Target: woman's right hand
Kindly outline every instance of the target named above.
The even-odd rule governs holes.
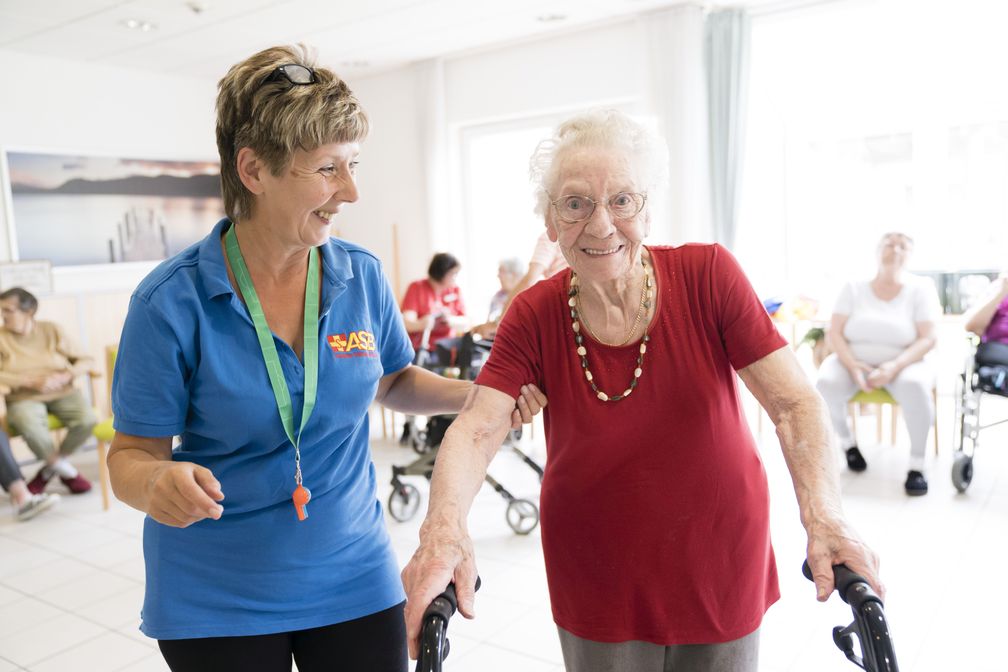
[[[868,382],[868,376],[875,368],[859,360],[856,360],[847,367],[851,376],[862,392],[870,392],[875,388]]]
[[[432,601],[442,592],[451,581],[455,582],[459,613],[470,619],[474,617],[474,602],[477,571],[471,539],[465,531],[453,526],[442,526],[439,530],[429,531],[421,530],[421,544],[403,570],[401,576],[407,595],[405,614],[407,637],[410,659],[416,659],[419,653],[419,638],[421,633],[423,614]]]
[[[184,528],[194,523],[208,518],[216,520],[221,517],[224,508],[218,503],[225,498],[220,484],[209,469],[190,462],[165,461],[160,463],[150,476],[148,483],[148,514],[156,521],[169,526]]]

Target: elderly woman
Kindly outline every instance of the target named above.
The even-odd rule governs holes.
[[[904,488],[907,495],[918,496],[928,492],[925,470],[926,441],[935,414],[931,394],[934,384],[934,372],[924,357],[935,345],[934,324],[940,310],[935,288],[930,280],[905,273],[905,266],[913,248],[913,240],[903,233],[888,233],[882,237],[877,248],[878,268],[874,279],[847,283],[842,290],[835,305],[827,338],[833,352],[820,367],[817,387],[825,400],[849,468],[854,471],[864,471],[867,465],[848,423],[847,404],[856,392],[885,388],[901,406],[911,441],[911,459]]]
[[[876,560],[842,518],[824,408],[732,256],[720,245],[644,246],[651,219],[648,198],[664,166],[664,150],[642,126],[618,112],[594,112],[566,121],[534,154],[531,165],[549,237],[557,242],[571,268],[519,294],[502,321],[490,358],[440,448],[418,550],[402,573],[407,590],[407,632],[414,652],[424,603],[454,578],[463,615],[472,617],[476,568],[465,517],[503,434],[522,380],[531,379],[551,396],[545,419],[548,460],[541,494],[542,539],[551,603],[568,671],[756,670],[759,625],[766,609],[779,597],[776,568],[770,544],[767,480],[741,407],[736,382],[736,371],[774,419],[795,486],[819,597],[825,600],[832,586],[831,563],[847,562],[877,585]]]
[[[499,261],[497,276],[501,288],[491,298],[487,321],[496,323],[502,315],[509,295],[525,274],[526,268],[525,264],[516,256]]]
[[[347,85],[329,70],[314,65],[303,49],[278,47],[265,50],[232,67],[218,85],[217,132],[226,215],[205,239],[157,267],[135,290],[120,342],[113,392],[116,434],[108,459],[114,491],[121,500],[148,514],[144,527],[146,587],[141,630],[156,639],[171,670],[191,672],[227,670],[290,671],[292,656],[301,672],[332,669],[335,660],[346,669],[404,672],[407,661],[398,564],[385,529],[369,448],[368,409],[374,398],[397,410],[427,414],[457,412],[472,384],[444,379],[409,365],[414,355],[379,260],[365,249],[329,236],[334,216],[359,197],[355,177],[360,146],[368,131],[368,118]],[[538,401],[520,401],[526,414]]]
[[[51,479],[57,477],[72,495],[90,492],[91,485],[66,458],[84,444],[91,436],[97,420],[93,410],[80,391],[73,387],[74,378],[93,369],[93,359],[78,349],[58,324],[34,319],[39,303],[34,295],[19,286],[0,293],[0,313],[3,319],[3,327],[0,331],[0,384],[10,389],[6,396],[8,424],[12,431],[22,436],[30,449],[45,464],[26,486],[32,495],[42,493]],[[57,450],[48,422],[48,414],[56,416],[68,430]]]

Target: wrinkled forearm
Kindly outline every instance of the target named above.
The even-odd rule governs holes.
[[[421,541],[428,535],[446,531],[451,532],[466,531],[466,519],[474,498],[481,486],[489,464],[500,446],[509,428],[510,409],[473,408],[481,388],[475,386],[466,401],[466,406],[447,431],[438,452],[438,457],[431,482],[430,500],[427,516],[420,531]]]
[[[820,524],[830,524],[843,516],[838,478],[833,457],[829,420],[825,405],[817,395],[811,395],[807,398],[786,404],[774,411],[772,415],[780,443],[793,483],[803,525],[808,530]]]

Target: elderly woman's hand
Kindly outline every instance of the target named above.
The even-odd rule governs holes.
[[[885,362],[870,371],[866,379],[867,384],[873,389],[881,388],[889,384],[896,376],[898,372],[897,366],[891,362]]]
[[[848,568],[864,577],[879,596],[884,600],[885,588],[879,577],[879,558],[858,536],[841,517],[826,521],[812,524],[807,527],[808,537],[807,558],[817,590],[817,600],[826,601],[834,589],[833,565],[846,564]]]
[[[514,430],[520,429],[522,425],[531,423],[533,419],[548,403],[545,395],[534,384],[528,384],[521,387],[521,393],[516,402],[516,407],[512,414],[512,420],[511,429]]]
[[[847,368],[853,380],[863,392],[869,392],[874,388],[868,380],[869,375],[875,368],[861,361],[857,361],[851,366]]]
[[[401,576],[407,595],[405,614],[409,658],[416,659],[419,651],[419,639],[424,611],[451,581],[455,581],[459,612],[468,619],[474,618],[474,601],[477,572],[472,543],[467,533],[456,525],[425,523],[421,531],[421,544],[403,570]]]

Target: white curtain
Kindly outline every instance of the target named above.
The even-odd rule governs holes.
[[[706,19],[705,52],[709,128],[711,220],[715,240],[731,249],[735,241],[738,204],[741,191],[750,37],[749,17],[744,9],[726,9],[710,13]]]
[[[651,106],[658,120],[658,131],[667,140],[669,151],[669,182],[667,193],[661,194],[663,221],[654,221],[651,240],[656,243],[711,242],[714,238],[710,227],[707,117],[703,55],[704,51],[704,11],[702,6],[691,3],[641,15],[639,19],[645,35],[651,80]]]
[[[448,219],[448,198],[447,135],[445,101],[444,61],[440,57],[417,63],[414,67],[416,74],[416,94],[418,129],[421,140],[420,146],[427,204],[426,223],[422,230],[430,232],[431,239],[427,242],[434,251],[445,251],[452,234],[444,232],[444,224]],[[429,254],[412,248],[410,254],[417,257],[424,256],[423,268],[426,269]]]

